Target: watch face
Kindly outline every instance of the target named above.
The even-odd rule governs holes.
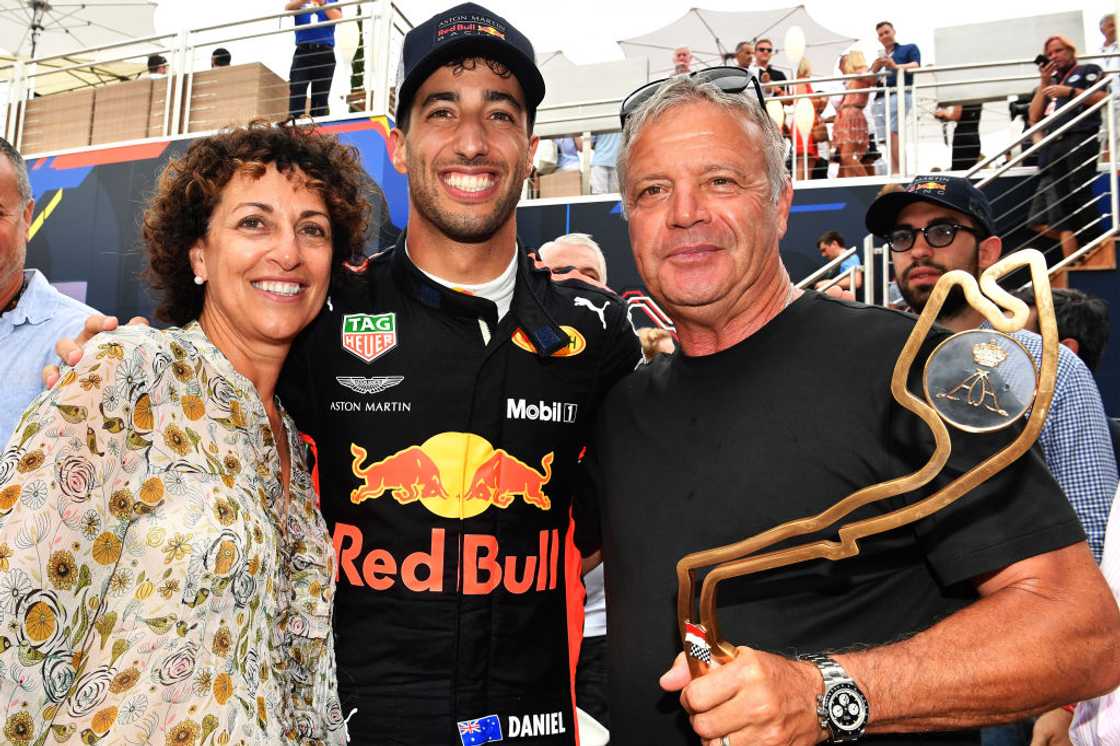
[[[857,732],[863,729],[867,720],[867,703],[865,698],[853,684],[843,683],[831,687],[825,695],[822,705],[832,725],[837,729],[843,732],[850,733]]]

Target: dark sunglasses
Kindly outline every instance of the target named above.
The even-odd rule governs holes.
[[[899,253],[908,251],[913,247],[917,233],[922,233],[927,244],[932,248],[942,248],[952,244],[960,230],[965,230],[980,239],[981,232],[974,228],[954,223],[937,223],[921,229],[909,227],[898,227],[892,230],[886,237],[890,250]]]
[[[767,48],[763,48],[759,47],[760,48],[756,48],[756,52],[773,52],[773,49],[768,47]]]
[[[752,75],[742,68],[731,66],[717,66],[693,72],[689,76],[716,85],[721,91],[731,94],[741,93],[752,86],[763,110],[766,106],[758,80]],[[661,87],[669,78],[664,78],[644,85],[633,91],[624,99],[620,108],[620,121],[624,129],[629,117]]]

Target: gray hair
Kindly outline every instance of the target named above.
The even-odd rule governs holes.
[[[1104,15],[1103,15],[1099,21],[1098,26],[1099,28],[1104,26],[1105,22],[1111,20],[1115,22],[1115,13],[1109,13]]]
[[[576,232],[562,235],[541,245],[538,250],[538,255],[542,261],[547,261],[546,253],[560,244],[577,244],[591,249],[597,257],[600,268],[600,281],[606,285],[607,279],[607,264],[603,253],[599,245],[590,234]]]
[[[0,138],[0,151],[11,163],[17,183],[17,189],[21,199],[21,203],[25,205],[32,197],[32,193],[27,168],[24,160],[20,153],[4,138]]]
[[[626,186],[629,174],[631,147],[646,127],[667,112],[679,106],[697,102],[712,103],[739,117],[749,134],[746,124],[753,123],[761,132],[759,145],[764,158],[770,189],[770,200],[776,204],[787,185],[789,177],[785,164],[785,146],[780,132],[773,121],[756,99],[750,88],[739,94],[727,93],[714,84],[689,76],[677,76],[666,81],[629,116],[623,131],[623,139],[617,163],[624,216],[628,205],[628,190]]]

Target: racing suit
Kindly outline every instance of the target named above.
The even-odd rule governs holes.
[[[322,511],[332,533],[338,565],[335,629],[340,694],[344,712],[358,708],[348,725],[354,744],[471,744],[497,740],[538,744],[574,744],[572,677],[580,637],[568,614],[582,603],[571,508],[580,483],[578,459],[595,412],[608,388],[637,365],[641,352],[620,298],[579,281],[556,284],[520,250],[512,306],[499,322],[494,302],[447,289],[421,273],[406,255],[403,235],[397,246],[334,280],[327,306],[294,345],[281,379],[280,399],[315,449]]]

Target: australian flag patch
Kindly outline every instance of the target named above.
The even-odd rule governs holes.
[[[484,744],[503,740],[500,718],[497,714],[474,719],[458,722],[458,728],[462,746],[474,746],[478,744]]]

